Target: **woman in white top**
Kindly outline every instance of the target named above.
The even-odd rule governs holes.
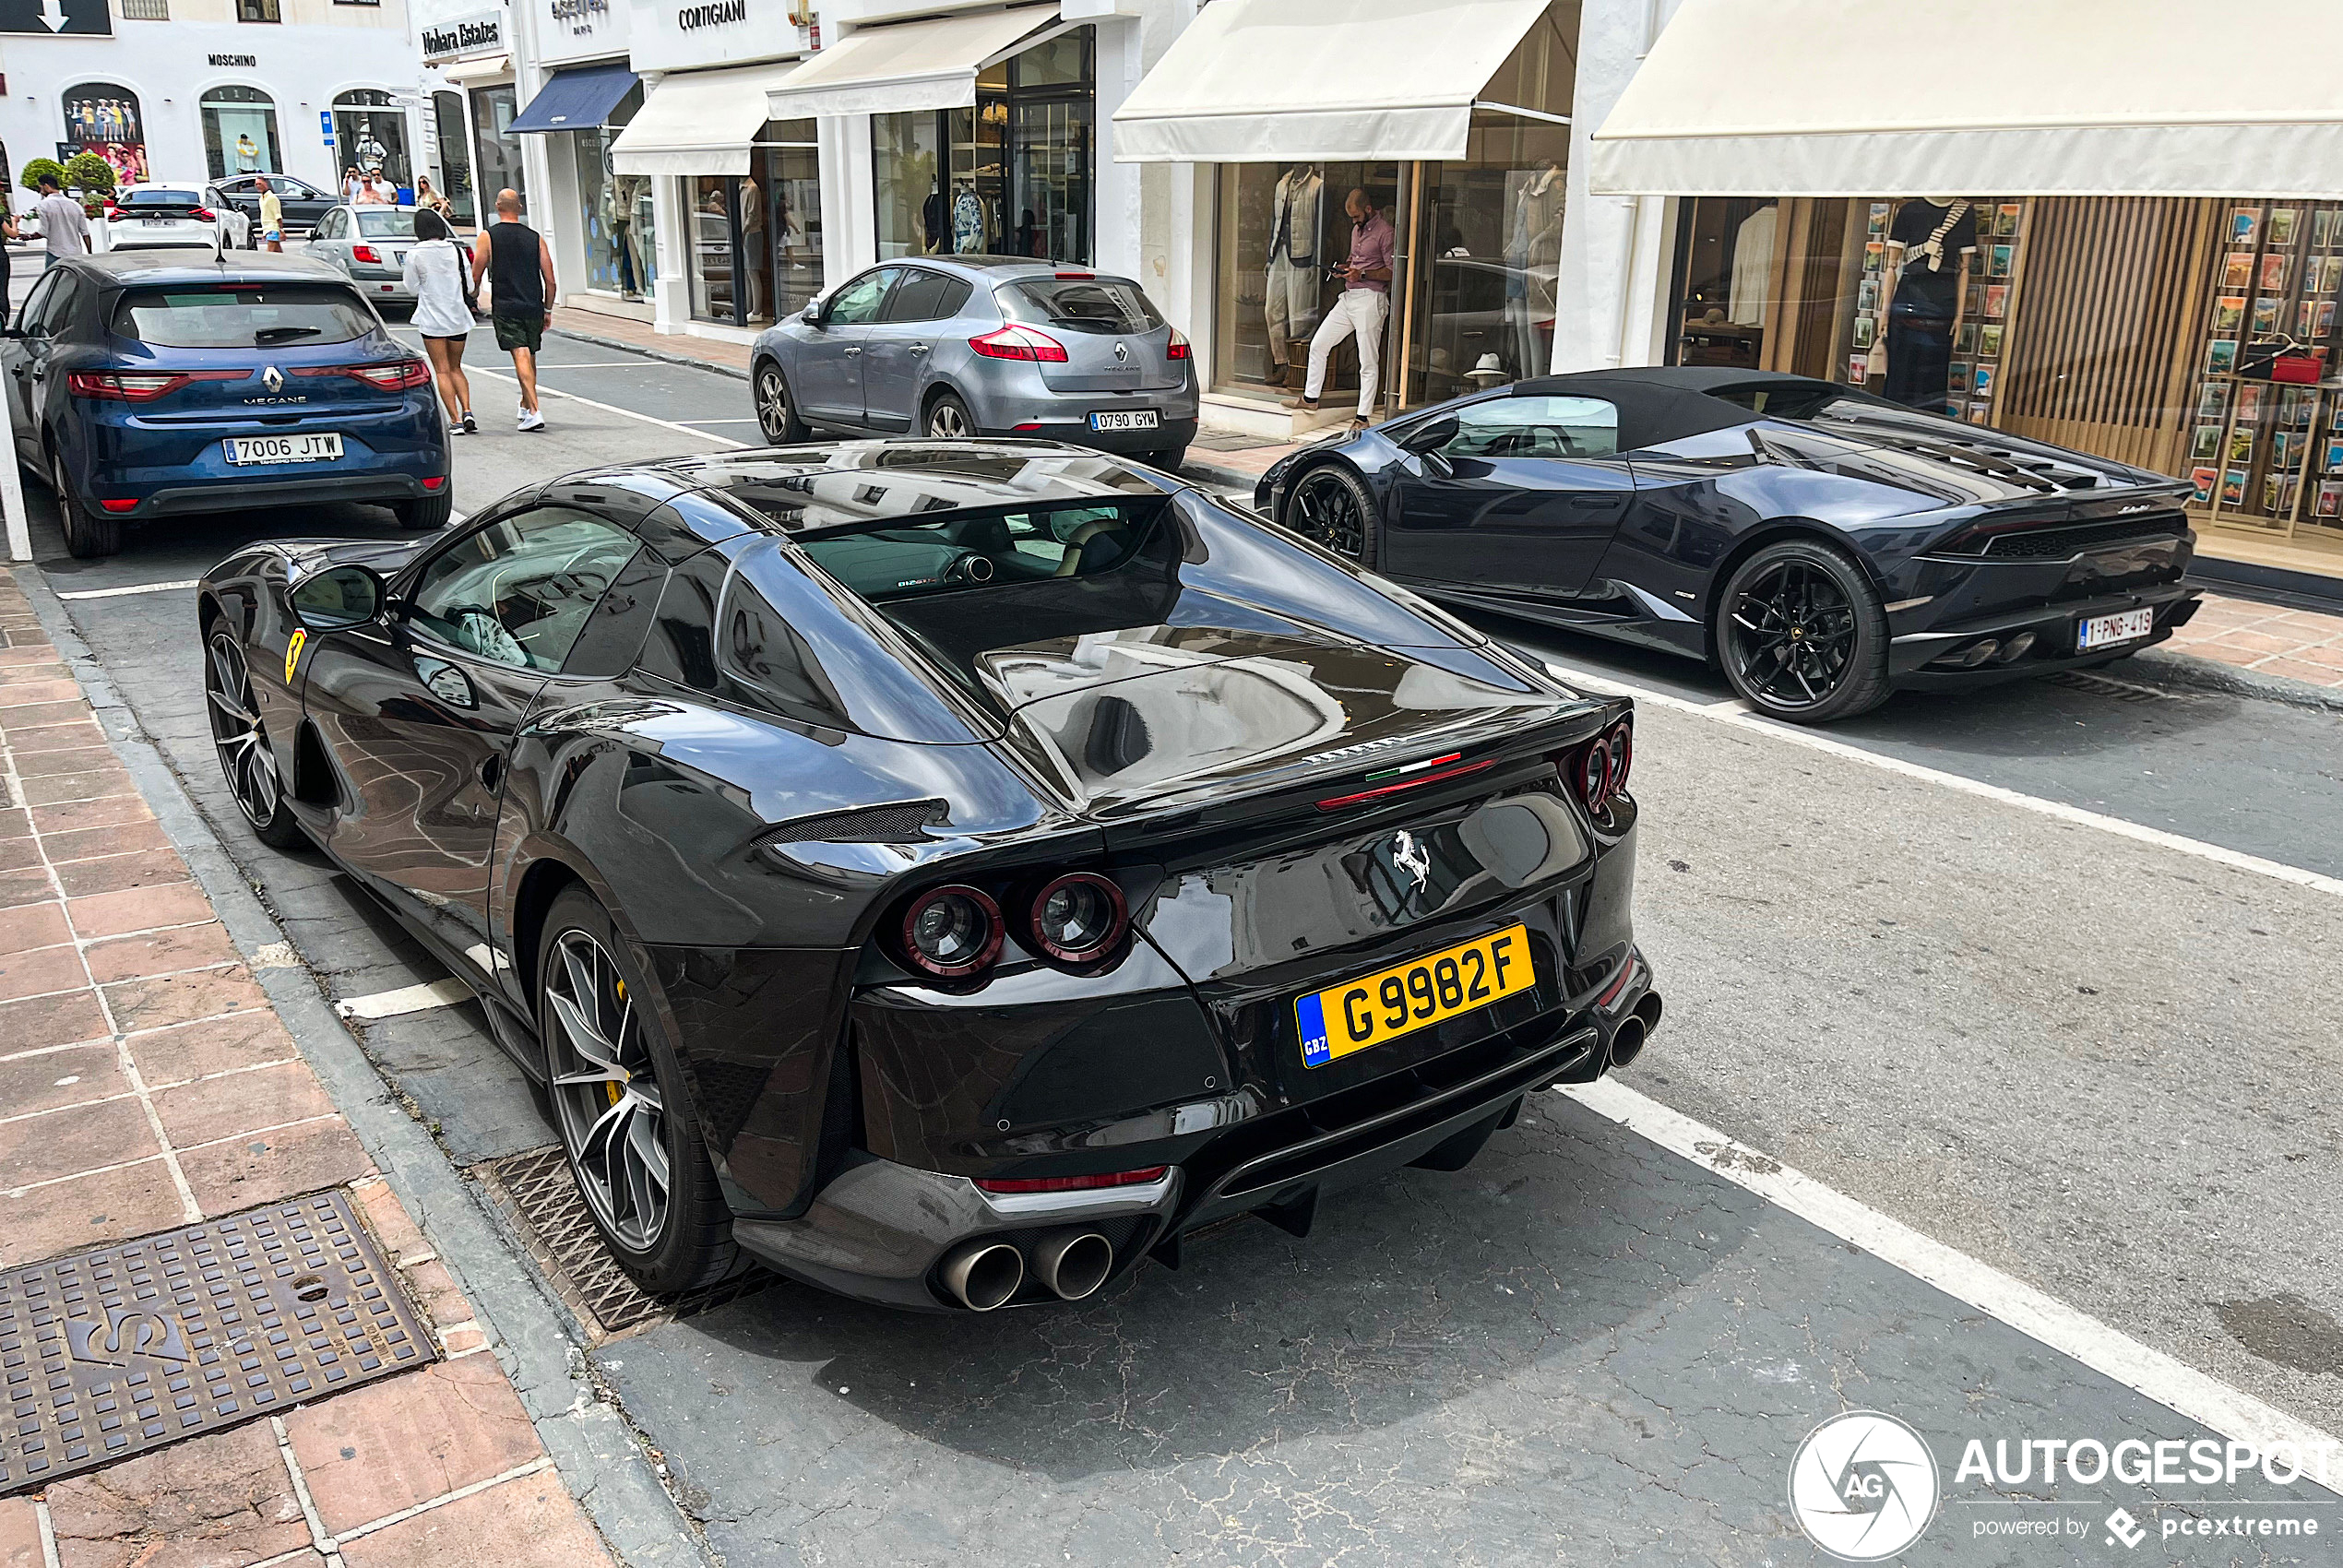
[[[452,238],[448,224],[435,212],[426,209],[416,212],[414,229],[418,243],[408,254],[402,273],[404,285],[418,300],[410,323],[422,337],[440,395],[449,412],[451,434],[477,434],[478,426],[470,407],[469,383],[461,365],[467,337],[473,324],[467,291],[470,257]]]

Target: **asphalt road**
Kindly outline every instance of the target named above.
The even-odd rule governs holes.
[[[1080,1310],[954,1321],[872,1313],[788,1286],[602,1345],[595,1358],[726,1562],[1818,1562],[1784,1505],[1791,1452],[1818,1420],[1849,1407],[1893,1412],[1927,1436],[1945,1472],[1945,1512],[1905,1562],[2333,1562],[2331,1543],[2163,1539],[2156,1524],[2220,1498],[2343,1527],[2343,1504],[2252,1476],[2209,1487],[1955,1480],[1968,1438],[2192,1436],[2208,1429],[1913,1275],[1564,1097],[1553,1096],[1457,1176],[1413,1171],[1327,1206],[1306,1241],[1246,1223]],[[2166,693],[2121,679],[1893,702],[1822,749],[1676,703],[1643,707],[1635,788],[1645,811],[1637,921],[1670,1013],[1626,1084],[2213,1378],[2327,1431],[2343,1431],[2343,1143],[2337,1118],[2343,1004],[2324,964],[2343,948],[2343,898],[2171,844],[2138,840],[1873,764],[1897,759],[2330,876],[2343,873],[2343,718],[2247,698]],[[205,737],[187,591],[110,592],[184,580],[256,533],[391,533],[387,515],[354,507],[176,523],[106,562],[71,562],[36,484],[36,539],[47,581],[335,998],[369,998],[442,975],[319,856],[268,852],[240,829]],[[475,376],[484,432],[458,447],[459,509],[568,468],[753,439],[743,383],[572,340],[548,350],[548,433],[515,434],[509,382]],[[467,1003],[364,1024],[367,1049],[465,1168],[552,1138]],[[1706,706],[1729,696],[1700,672],[1584,640],[1491,624],[1563,664]],[[2050,1541],[1989,1532],[1984,1521],[2057,1516],[2089,1527]],[[2153,1532],[2128,1550],[2099,1525],[2120,1503]]]

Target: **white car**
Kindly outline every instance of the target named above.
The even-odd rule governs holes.
[[[105,224],[93,227],[94,248],[101,251],[182,248],[209,250],[218,255],[232,248],[250,248],[251,219],[230,204],[215,185],[154,183],[121,186],[107,208]]]

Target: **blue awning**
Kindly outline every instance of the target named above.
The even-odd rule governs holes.
[[[546,133],[601,127],[607,124],[611,114],[638,84],[638,77],[624,65],[609,64],[558,70],[511,123],[509,129],[516,133]]]

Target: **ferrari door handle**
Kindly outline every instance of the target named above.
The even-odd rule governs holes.
[[[497,788],[502,776],[503,765],[501,757],[492,754],[482,761],[478,771],[482,787],[493,793]]]

